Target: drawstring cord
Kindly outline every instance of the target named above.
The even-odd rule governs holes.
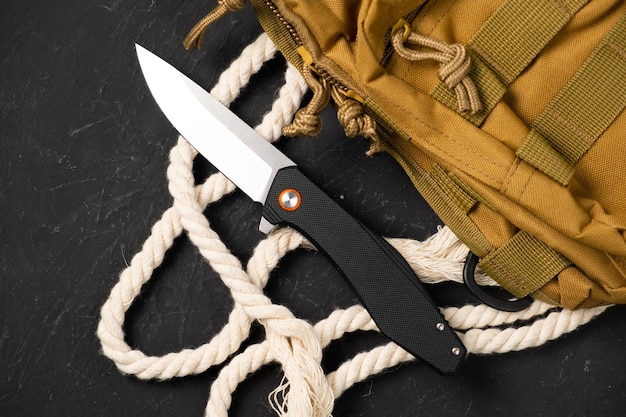
[[[313,92],[313,96],[309,103],[305,107],[298,110],[295,115],[292,123],[283,127],[283,135],[290,137],[305,135],[312,137],[318,135],[321,130],[322,125],[322,121],[319,114],[326,106],[329,103],[330,97],[329,89],[324,78],[318,80],[313,74],[308,65],[304,63],[301,70],[303,77]]]
[[[320,113],[329,103],[331,96],[337,105],[337,114],[339,121],[344,128],[346,136],[353,137],[361,135],[371,140],[371,144],[367,154],[369,156],[382,150],[382,143],[376,131],[376,122],[365,110],[361,103],[343,94],[336,85],[332,85],[323,77],[316,77],[311,66],[312,60],[306,51],[302,50],[305,59],[301,71],[302,76],[313,92],[313,96],[310,102],[303,108],[297,111],[291,124],[283,127],[282,134],[289,137],[302,136],[317,136],[321,130],[322,124]],[[201,48],[203,38],[208,27],[229,12],[239,10],[245,7],[246,0],[218,0],[218,6],[205,16],[192,28],[183,41],[183,45],[186,49]]]
[[[370,147],[367,152],[368,157],[383,150],[381,140],[376,130],[376,121],[369,115],[365,111],[363,105],[356,100],[347,97],[335,87],[331,89],[331,95],[337,106],[337,115],[340,123],[344,128],[345,133],[347,137],[356,137],[361,135],[370,140]]]
[[[246,0],[218,0],[218,6],[210,12],[195,25],[186,36],[183,42],[183,46],[187,49],[195,48],[199,50],[202,46],[202,41],[207,28],[213,23],[228,13],[231,12],[237,11],[245,7],[246,3]]]
[[[477,88],[469,75],[471,68],[471,59],[464,46],[457,44],[449,44],[437,39],[411,31],[410,25],[405,21],[401,19],[392,30],[391,42],[395,51],[404,58],[411,61],[434,60],[440,63],[440,68],[438,74],[440,79],[447,87],[455,92],[459,109],[464,112],[468,111],[473,114],[481,110],[482,106]],[[407,45],[426,48],[424,50],[411,49]]]
[[[382,143],[376,131],[376,121],[366,113],[362,104],[356,100],[349,98],[335,85],[330,83],[323,77],[317,78],[309,65],[305,62],[302,67],[301,74],[313,92],[313,96],[310,102],[303,108],[297,111],[291,124],[283,127],[283,135],[291,137],[306,135],[313,137],[320,133],[322,125],[322,120],[319,114],[328,104],[331,97],[337,106],[337,117],[345,132],[346,136],[352,138],[361,135],[370,140],[370,147],[367,153],[368,157],[382,150]]]

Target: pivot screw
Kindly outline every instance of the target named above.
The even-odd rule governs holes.
[[[456,347],[454,347],[452,348],[452,352],[455,356],[459,356],[461,352],[460,348]]]
[[[442,331],[445,329],[445,325],[444,324],[440,322],[441,323],[437,323],[436,326],[437,330]]]
[[[289,211],[293,211],[297,210],[300,206],[301,202],[301,195],[297,190],[290,188],[282,190],[279,195],[278,200],[280,207],[284,210]]]

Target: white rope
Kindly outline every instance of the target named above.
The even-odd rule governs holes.
[[[206,410],[206,416],[227,417],[234,389],[249,375],[270,362],[280,362],[285,376],[284,381],[270,396],[271,405],[280,415],[301,416],[326,416],[331,414],[334,400],[352,385],[386,369],[415,359],[392,342],[357,355],[326,376],[320,365],[323,348],[346,333],[358,330],[378,331],[366,310],[359,306],[337,311],[313,326],[295,316],[285,307],[274,304],[263,292],[271,272],[287,252],[311,244],[291,229],[276,229],[258,244],[245,270],[212,229],[203,213],[208,204],[216,202],[236,188],[221,173],[212,175],[203,184],[195,185],[191,166],[197,152],[181,137],[172,150],[167,174],[169,190],[174,199],[173,204],[154,225],[142,248],[123,272],[103,306],[97,332],[104,354],[114,362],[120,371],[144,379],[166,379],[201,373],[215,365],[221,364],[237,351],[249,335],[251,323],[256,320],[265,326],[267,340],[250,346],[235,356],[223,367],[211,388]],[[183,230],[230,290],[235,303],[227,323],[211,341],[199,347],[161,356],[150,356],[126,344],[123,328],[126,312],[154,271],[162,262],[173,241]],[[528,309],[517,313],[507,313],[483,305],[444,308],[442,312],[452,327],[456,329],[469,352],[476,354],[500,353],[535,347],[575,329],[604,311],[606,307],[578,311],[554,310],[553,306],[535,300]],[[461,282],[461,272],[468,249],[445,227],[424,242],[402,239],[389,239],[423,281],[429,283],[448,281]],[[276,48],[264,33],[223,73],[211,94],[227,106],[262,64],[274,56]],[[307,88],[299,72],[289,65],[285,75],[286,81],[271,109],[256,130],[271,143],[279,138],[283,126],[290,122]],[[483,285],[496,285],[483,274],[476,279]],[[519,322],[526,322],[521,328],[514,325]]]
[[[438,232],[423,242],[409,239],[395,238],[387,239],[400,253],[406,254],[406,259],[409,264],[424,283],[433,284],[448,281],[463,283],[462,272],[465,259],[468,253],[468,249],[449,229],[440,227]],[[478,272],[476,276],[476,282],[481,285],[488,285],[495,286],[499,284],[482,272]]]

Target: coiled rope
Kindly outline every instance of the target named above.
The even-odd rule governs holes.
[[[310,246],[300,234],[288,228],[278,228],[258,244],[245,270],[238,259],[232,255],[211,227],[203,212],[208,204],[216,202],[236,188],[220,173],[212,175],[202,184],[195,185],[192,169],[196,151],[181,137],[171,151],[167,177],[173,204],[152,227],[151,234],[120,277],[103,306],[97,332],[104,354],[113,361],[121,372],[134,375],[141,379],[167,379],[201,373],[213,366],[221,364],[237,351],[249,336],[251,324],[257,319],[266,329],[266,340],[250,346],[235,356],[224,366],[211,387],[205,416],[227,416],[233,393],[239,383],[264,365],[275,361],[281,364],[285,377],[282,383],[269,397],[277,414],[301,417],[331,415],[335,399],[352,385],[386,369],[415,359],[392,342],[355,356],[326,376],[320,365],[323,347],[346,333],[358,330],[378,331],[368,314],[360,305],[337,311],[313,326],[294,316],[287,308],[273,303],[263,292],[271,272],[287,252],[302,246]],[[228,322],[211,341],[199,347],[159,356],[149,356],[126,344],[123,328],[126,313],[155,269],[162,263],[166,252],[183,230],[230,290],[235,303]],[[607,307],[575,311],[561,310],[536,300],[528,309],[517,313],[506,313],[483,305],[443,308],[443,313],[451,326],[455,328],[469,352],[476,354],[500,353],[538,346],[575,329],[603,312]],[[425,283],[461,280],[461,271],[468,249],[445,227],[424,242],[402,239],[389,239]],[[249,45],[222,75],[211,93],[225,105],[231,103],[262,65],[276,54],[276,46],[263,34]],[[288,124],[299,107],[307,86],[297,70],[289,66],[285,74],[285,83],[271,109],[256,130],[271,143],[280,137],[282,127]],[[477,280],[483,284],[495,284],[484,275]],[[531,323],[518,327],[514,325],[521,321]]]

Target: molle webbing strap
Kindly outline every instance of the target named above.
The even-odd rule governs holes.
[[[538,239],[523,231],[519,231],[502,246],[494,248],[489,245],[483,245],[478,249],[483,250],[488,246],[487,252],[476,252],[481,258],[479,267],[512,294],[519,298],[533,294],[564,269],[573,263]],[[488,203],[469,194],[461,181],[452,174],[446,171],[437,164],[433,164],[430,175],[426,175],[431,183],[430,186],[439,194],[437,198],[442,202],[444,198],[448,201],[445,210],[441,211],[441,203],[437,211],[445,222],[451,216],[456,217],[457,224],[449,224],[452,230],[464,237],[476,227],[470,220],[471,227],[464,223],[469,220],[467,214],[477,202],[488,205]],[[425,181],[422,178],[420,192],[424,195]]]
[[[455,204],[464,214],[468,214],[470,210],[474,207],[478,200],[469,195],[452,177],[450,173],[445,171],[439,164],[433,164],[433,165],[430,175],[445,194],[448,195]]]
[[[571,178],[574,174],[574,167],[569,161],[553,148],[549,141],[533,127],[516,152],[516,156],[520,158],[550,177],[561,185],[566,186]]]
[[[533,294],[566,268],[572,265],[571,261],[538,239],[526,232],[520,230],[502,246],[494,248],[467,215],[469,211],[479,200],[467,193],[461,181],[435,163],[429,175],[409,157],[396,150],[390,150],[396,159],[401,163],[421,194],[434,209],[445,223],[467,244],[471,251],[481,257],[479,267],[509,292],[519,298]]]
[[[514,0],[508,0],[502,5],[470,42],[470,46],[498,75],[503,82],[508,85],[517,77],[543,48],[570,19],[588,0],[544,0],[540,1]]]
[[[533,128],[518,151],[516,155],[551,177],[562,185],[567,185],[574,171],[573,166],[626,107],[626,15],[624,15],[595,49],[580,69],[537,119],[533,124]]]
[[[568,23],[570,19],[588,0],[507,0],[490,18],[469,43],[468,48],[470,50],[473,66],[471,77],[477,85],[484,108],[477,114],[459,113],[474,124],[480,126],[484,120],[506,92],[507,87],[529,64],[555,35]],[[432,91],[431,95],[452,109],[456,110],[456,100],[445,86],[439,85]]]
[[[519,231],[505,244],[482,259],[478,265],[482,270],[498,282],[504,288],[516,297],[521,298],[533,293],[571,264],[571,262],[539,240],[524,231]]]

